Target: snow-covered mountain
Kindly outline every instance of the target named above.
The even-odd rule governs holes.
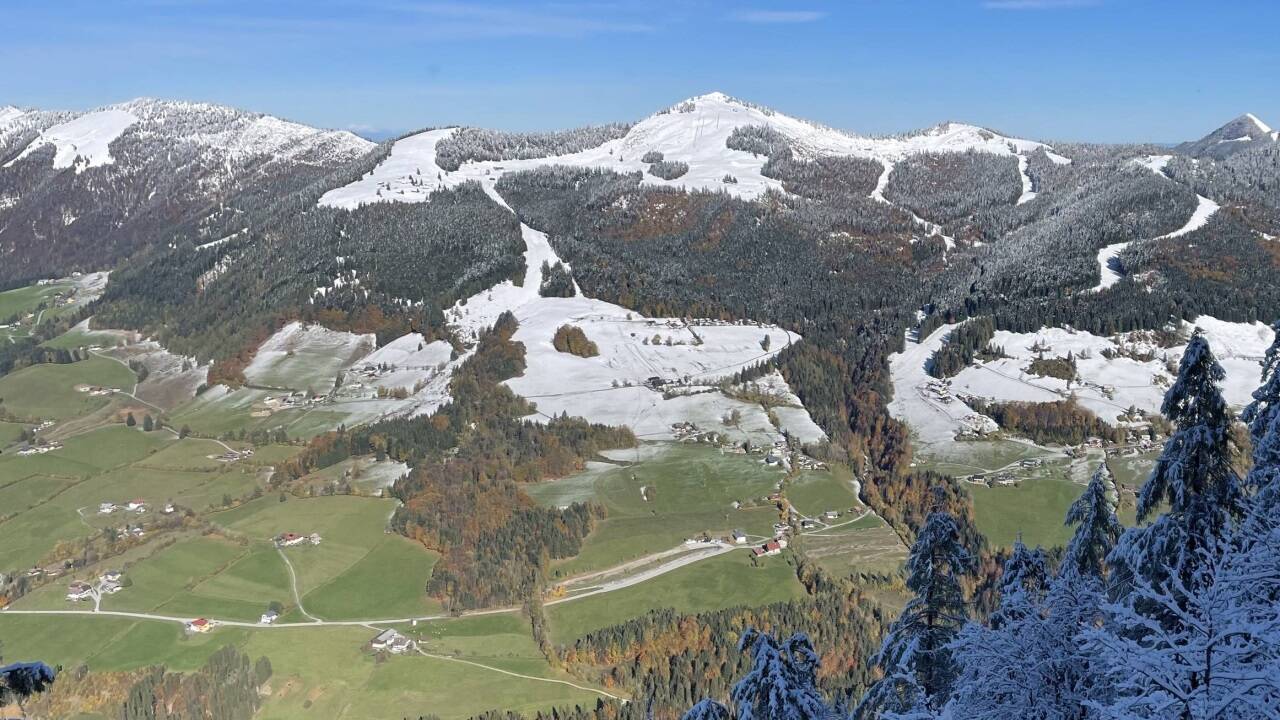
[[[1280,142],[1280,134],[1251,113],[1245,113],[1198,140],[1181,144],[1176,148],[1179,152],[1197,158],[1207,157],[1220,159],[1243,150]]]
[[[500,175],[546,165],[565,165],[644,173],[645,183],[696,190],[722,190],[739,197],[756,198],[769,189],[782,190],[782,182],[761,172],[768,159],[764,153],[735,148],[735,131],[751,130],[779,136],[799,159],[835,156],[852,156],[875,160],[884,168],[877,194],[882,193],[893,164],[918,153],[978,151],[1024,159],[1028,155],[1043,149],[1056,164],[1070,161],[1040,142],[1008,137],[974,125],[949,122],[916,132],[890,137],[863,136],[795,118],[715,91],[685,100],[633,124],[624,135],[582,151],[529,158],[518,143],[511,143],[510,158],[465,162],[453,172],[436,165],[436,142],[465,142],[465,136],[456,128],[429,131],[400,140],[393,147],[390,158],[366,178],[325,194],[321,204],[350,208],[376,201],[421,201],[434,190],[474,180],[492,182]],[[688,166],[676,176],[655,174],[652,159],[660,155],[663,163]]]
[[[348,132],[317,129],[266,115],[211,104],[140,99],[83,112],[57,112],[0,107],[0,258],[0,283],[105,267],[144,245],[170,240],[176,235],[188,235],[194,240],[216,239],[235,229],[236,216],[274,201],[362,157],[376,146]]]

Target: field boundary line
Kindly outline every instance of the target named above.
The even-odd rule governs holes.
[[[418,648],[418,652],[425,657],[470,665],[495,672],[523,679],[564,685],[603,696],[626,703],[628,700],[599,689],[587,687],[563,680],[527,675],[459,658],[434,654]]]

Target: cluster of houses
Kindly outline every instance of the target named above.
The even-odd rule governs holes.
[[[96,595],[112,595],[123,589],[123,572],[116,570],[110,570],[100,574],[96,587],[88,582],[80,581],[72,582],[68,587],[66,599],[73,602],[89,599],[93,599]]]
[[[253,448],[248,448],[241,450],[228,450],[218,455],[208,456],[212,459],[222,462],[235,462],[239,460],[248,458],[253,456],[254,452]]]
[[[306,393],[299,391],[293,391],[285,395],[264,397],[262,403],[272,409],[294,408],[301,407],[311,407],[322,403],[327,399],[322,397],[316,397],[308,398]]]
[[[57,578],[65,574],[70,566],[69,561],[60,561],[44,567],[34,566],[26,573],[27,577],[32,578]]]
[[[381,632],[370,641],[369,646],[375,651],[385,651],[395,654],[402,654],[416,649],[416,644],[412,639],[393,629],[388,629]]]
[[[675,439],[680,442],[697,443],[715,442],[719,437],[718,433],[701,429],[695,424],[691,422],[676,422],[671,425],[672,433]]]
[[[764,455],[763,462],[767,465],[791,470],[793,461],[795,467],[802,470],[827,470],[827,465],[808,456],[791,447],[786,439],[779,439],[768,445],[747,444],[743,445],[734,445],[725,449],[725,453],[744,455]]]
[[[923,392],[926,398],[944,404],[950,404],[956,400],[951,391],[951,381],[948,379],[931,379],[924,385]]]
[[[289,532],[285,532],[273,538],[274,544],[278,547],[292,547],[305,544],[316,545],[320,545],[322,538],[318,533],[312,533],[308,535]]]
[[[107,501],[101,502],[99,506],[99,514],[108,515],[117,511],[132,512],[141,514],[147,512],[148,508],[146,500],[136,499],[120,505],[113,502]],[[162,511],[165,514],[171,514],[176,511],[176,507],[171,503],[166,503]]]
[[[977,473],[960,479],[967,482],[993,487],[997,485],[1011,485],[1017,483],[1018,480],[1014,473],[1008,470],[995,473]]]
[[[26,456],[42,454],[63,448],[63,443],[54,441],[46,443],[42,442],[38,444],[29,445],[25,446],[17,451],[17,455],[22,456]]]
[[[111,395],[120,392],[120,389],[100,386],[84,385],[77,385],[75,389],[79,392],[88,394],[91,396],[102,396]]]

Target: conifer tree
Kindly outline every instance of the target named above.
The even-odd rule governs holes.
[[[735,712],[710,699],[702,700],[685,713],[682,720],[727,720],[731,716],[739,720],[815,720],[828,717],[833,712],[816,688],[816,674],[820,661],[806,634],[798,633],[779,644],[770,634],[747,629],[739,641],[739,652],[751,652],[752,660],[749,672],[732,687],[731,696]]]
[[[907,564],[907,586],[914,594],[888,633],[874,661],[884,670],[884,677],[870,688],[853,716],[859,720],[874,718],[885,712],[905,712],[920,704],[912,697],[917,690],[922,693],[924,706],[934,711],[947,701],[957,670],[951,656],[950,644],[968,617],[961,578],[974,570],[974,561],[962,542],[957,521],[947,512],[935,511],[929,515],[912,548]]]
[[[1254,466],[1248,474],[1246,484],[1255,491],[1248,501],[1249,508],[1244,524],[1252,534],[1280,530],[1280,412],[1271,419],[1267,428],[1255,445],[1253,454]]]
[[[1048,574],[1047,563],[1043,549],[1038,547],[1034,551],[1027,548],[1019,536],[1014,545],[1011,554],[1004,564],[1001,579],[1001,606],[991,615],[990,624],[994,629],[1007,624],[1017,624],[1027,613],[1034,612],[1047,585]],[[1020,596],[1024,598],[1023,602],[1014,603],[1007,600]]]
[[[1105,560],[1124,530],[1116,517],[1114,503],[1110,496],[1115,492],[1114,479],[1107,464],[1103,462],[1097,469],[1083,493],[1071,505],[1066,516],[1066,524],[1078,525],[1067,547],[1062,562],[1062,567],[1071,566],[1079,573],[1103,578],[1105,571]]]
[[[1228,535],[1232,520],[1242,511],[1240,480],[1232,464],[1233,445],[1230,438],[1231,416],[1219,387],[1226,374],[1213,355],[1201,330],[1195,330],[1182,358],[1177,379],[1165,396],[1160,412],[1176,426],[1138,497],[1138,520],[1145,520],[1163,503],[1168,503],[1168,510],[1148,526],[1128,529],[1123,535],[1108,560],[1118,571],[1118,591],[1140,574],[1157,584],[1173,572],[1189,580],[1207,545]]]
[[[1251,438],[1256,448],[1261,443],[1262,439],[1271,423],[1280,413],[1280,371],[1280,331],[1280,320],[1273,325],[1275,337],[1260,363],[1262,367],[1262,385],[1252,393],[1253,400],[1242,413],[1241,419],[1249,425]]]

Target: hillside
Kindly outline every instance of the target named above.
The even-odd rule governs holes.
[[[245,214],[309,184],[369,152],[374,145],[349,133],[319,130],[269,116],[208,104],[141,99],[80,113],[56,113],[8,108],[0,114],[0,249],[9,259],[0,270],[0,286],[113,265],[141,248],[185,239],[198,244],[219,239],[244,228],[237,225]]]
[[[1062,520],[1076,498],[1104,492],[1108,511],[1134,526],[1145,502],[1139,491],[1173,426],[1161,398],[1207,341],[1221,362],[1223,416],[1248,404],[1280,315],[1280,157],[1273,133],[1250,115],[1181,147],[1042,142],[954,121],[893,136],[861,136],[713,92],[632,121],[540,133],[436,126],[379,144],[223,106],[142,99],[80,113],[0,108],[0,571],[0,625],[7,653],[36,653],[52,629],[71,630],[48,658],[86,671],[62,687],[102,687],[94,712],[111,715],[152,664],[193,673],[228,644],[270,660],[255,696],[265,717],[472,717],[492,708],[531,713],[577,704],[576,717],[671,720],[751,666],[733,647],[744,620],[778,633],[805,631],[818,644],[824,673],[813,681],[830,697],[857,698],[877,677],[869,658],[908,595],[899,574],[911,544],[943,540],[975,560],[957,595],[980,620],[998,607],[1001,568],[1017,543],[1061,546],[1072,537]],[[1085,489],[1104,458],[1115,477]],[[47,713],[55,715],[77,700],[54,694]]]

